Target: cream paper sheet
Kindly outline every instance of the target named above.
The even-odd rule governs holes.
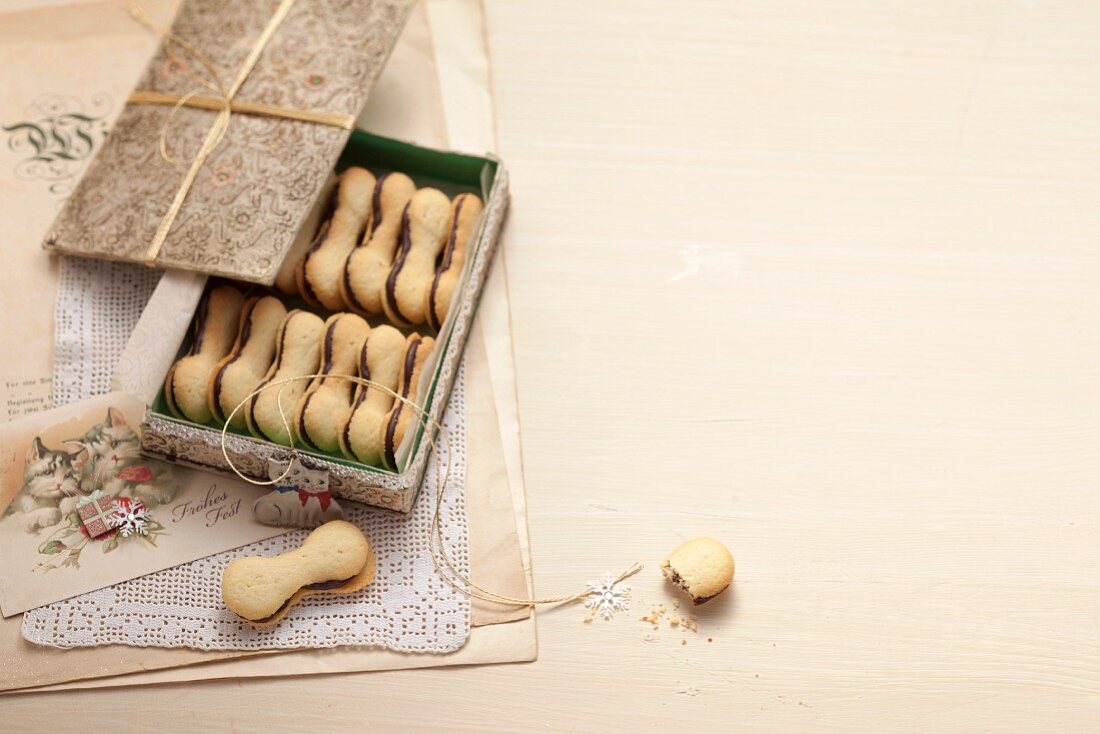
[[[278,655],[277,662],[265,662],[263,657],[225,660],[200,666],[193,664],[211,659],[209,654],[190,651],[130,650],[110,648],[65,652],[64,662],[30,647],[18,635],[18,624],[0,624],[0,649],[8,653],[0,664],[0,689],[84,679],[84,685],[124,685],[229,676],[311,673],[530,660],[536,655],[534,618],[525,610],[491,608],[475,608],[475,628],[465,648],[449,656],[411,656],[374,650],[313,651]],[[530,586],[526,547],[525,505],[519,471],[520,463],[516,413],[506,287],[501,266],[497,266],[483,298],[479,324],[468,351],[472,355],[487,349],[482,368],[471,368],[491,385],[491,390],[476,390],[478,396],[494,395],[494,408],[479,407],[477,425],[487,425],[487,416],[496,413],[499,421],[489,438],[477,441],[486,446],[484,469],[471,466],[471,476],[481,473],[490,478],[484,485],[471,480],[469,498],[471,523],[478,523],[476,537],[485,543],[494,559],[502,564],[512,554],[512,568],[520,571],[508,577],[495,576],[500,569],[478,567],[478,550],[473,547],[475,579],[504,593],[521,595]],[[480,56],[482,76],[461,76],[467,87],[479,86],[485,92],[479,96],[483,128],[465,122],[467,141],[481,136],[466,149],[481,150],[492,147],[491,120],[487,56],[481,31],[481,10],[479,1],[447,2],[449,18],[467,17],[451,31],[445,54],[457,54],[444,62],[456,64]],[[427,18],[419,8],[397,48],[366,113],[368,127],[378,133],[409,139],[412,128],[379,111],[375,127],[370,108],[390,111],[400,109],[400,101],[390,102],[389,96],[410,95],[410,84],[388,81],[388,77],[402,73],[401,59],[431,59],[441,45],[433,41],[433,49],[425,49]],[[446,129],[459,140],[450,110],[456,105],[474,104],[467,96],[450,94]],[[168,666],[187,666],[129,676],[118,673]],[[436,142],[439,126],[431,131],[416,129],[426,142]],[[516,617],[526,618],[523,622],[489,627],[484,625]],[[504,552],[509,534],[519,537],[512,553]],[[475,509],[485,503],[494,508],[488,513]],[[425,84],[414,87],[423,102]],[[160,661],[149,653],[167,653]],[[465,113],[456,116],[467,121],[474,117]],[[97,682],[87,679],[114,675]],[[517,551],[523,562],[514,562]],[[77,687],[78,683],[53,687]]]
[[[2,334],[6,344],[18,344],[0,364],[0,419],[5,420],[49,406],[57,264],[40,250],[42,237],[91,157],[91,153],[113,121],[157,42],[149,33],[127,19],[120,3],[84,3],[46,9],[28,9],[25,0],[0,13],[0,219],[6,225],[0,241],[5,263],[0,270],[0,310],[4,315]],[[169,3],[164,0],[148,0],[147,7],[159,17],[166,15]]]

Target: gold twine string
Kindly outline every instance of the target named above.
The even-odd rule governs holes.
[[[287,378],[268,383],[254,390],[236,405],[222,426],[220,444],[225,463],[240,478],[254,485],[267,486],[276,484],[290,472],[291,463],[278,478],[270,480],[256,480],[241,473],[230,458],[226,444],[229,426],[236,414],[251,400],[266,390],[278,387],[277,404],[281,421],[292,442],[288,447],[297,458],[298,452],[293,443],[293,435],[282,402],[283,391],[290,383],[317,378],[331,378],[345,380],[372,389],[377,389],[397,400],[416,414],[422,426],[435,428],[446,449],[446,463],[436,459],[436,499],[429,534],[429,547],[436,569],[448,584],[468,596],[490,602],[520,606],[529,606],[566,603],[586,597],[591,593],[588,589],[575,593],[553,597],[533,598],[516,598],[494,592],[477,584],[457,568],[444,543],[441,520],[443,500],[450,481],[451,445],[448,430],[419,406],[386,386],[365,378],[343,375],[313,374]],[[642,570],[643,564],[636,562],[613,581],[617,584]],[[431,442],[430,450],[438,455],[435,442]]]
[[[171,163],[186,163],[188,159],[173,158],[167,150],[172,125],[181,107],[215,110],[217,114],[199,149],[191,159],[188,171],[184,178],[146,251],[145,262],[151,267],[155,266],[157,257],[193,183],[208,158],[225,136],[232,113],[237,112],[304,121],[352,130],[356,119],[349,114],[336,112],[320,112],[255,103],[236,102],[234,97],[253,69],[263,51],[297,0],[282,0],[251,48],[231,85],[226,88],[212,62],[188,42],[156,23],[140,8],[130,1],[127,6],[133,18],[159,35],[167,56],[185,69],[187,74],[198,83],[198,87],[182,95],[140,90],[131,94],[127,101],[131,104],[171,105],[172,107],[162,127],[159,148],[162,158]],[[200,63],[210,78],[205,79],[190,71],[179,56],[172,49],[173,45],[181,49]]]
[[[229,106],[231,112],[284,118],[350,129],[354,126],[354,119],[345,113],[304,110],[260,103],[231,100]],[[223,105],[223,99],[216,97],[195,95],[191,97],[170,93],[146,91],[134,91],[127,99],[127,103],[138,104],[185,106],[198,109],[219,110]]]

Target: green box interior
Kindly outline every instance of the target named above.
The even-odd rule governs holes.
[[[436,187],[451,197],[463,192],[477,193],[486,203],[496,178],[498,163],[492,159],[463,154],[434,150],[355,130],[350,136],[336,166],[338,172],[354,165],[362,166],[376,175],[391,171],[400,171],[410,176],[419,187]],[[342,456],[313,451],[298,445],[298,452],[381,474],[395,474],[390,469],[351,462]],[[151,412],[167,420],[193,425],[172,415],[168,408],[162,386],[151,407]],[[276,293],[289,309],[296,308],[312,311],[323,317],[328,316],[330,312],[310,306],[300,299]],[[430,405],[436,391],[439,370],[437,366],[424,399],[418,403],[426,407]],[[435,349],[439,355],[445,354],[450,338],[449,333],[439,336]],[[421,423],[415,435],[410,457],[414,455],[423,437],[424,427]],[[182,357],[189,347],[191,330],[177,349],[176,359]],[[253,437],[246,429],[229,428],[229,432],[242,436]],[[260,288],[246,283],[237,283],[243,288]],[[371,317],[372,326],[379,323],[378,317]],[[220,431],[220,425],[202,424]],[[475,253],[471,251],[466,260],[472,260]]]

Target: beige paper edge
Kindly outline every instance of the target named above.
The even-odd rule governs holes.
[[[173,684],[184,682],[240,678],[249,678],[358,672],[370,672],[465,665],[494,664],[512,662],[530,662],[537,658],[535,619],[532,615],[525,620],[476,628],[463,648],[445,656],[405,654],[384,650],[360,650],[353,648],[337,648],[276,655],[261,655],[240,659],[191,664],[181,668],[174,668],[14,691],[9,694],[32,694],[79,689],[98,689],[137,685]]]
[[[428,18],[433,27],[447,30],[432,35],[436,59],[440,59],[439,70],[447,132],[453,148],[477,153],[496,150],[495,110],[492,95],[491,63],[485,34],[483,0],[427,0]],[[518,530],[525,555],[528,547],[525,492],[522,459],[521,434],[518,409],[507,278],[507,247],[501,247],[484,289],[479,314],[484,327],[484,340],[489,363],[508,475],[519,519]]]

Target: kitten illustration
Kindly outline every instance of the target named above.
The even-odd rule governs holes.
[[[84,494],[81,488],[80,475],[86,460],[85,450],[81,449],[75,453],[47,448],[39,437],[35,438],[26,456],[24,472],[24,484],[5,512],[5,516],[19,512],[29,517],[26,532],[36,533],[42,529],[59,524],[65,516],[74,510],[77,502]]]
[[[106,420],[91,427],[81,438],[68,442],[78,444],[88,452],[80,482],[87,492],[98,489],[111,498],[121,496],[139,499],[148,506],[167,504],[175,499],[182,487],[170,468],[147,460],[141,455],[138,435],[127,423],[120,410],[109,408]]]

